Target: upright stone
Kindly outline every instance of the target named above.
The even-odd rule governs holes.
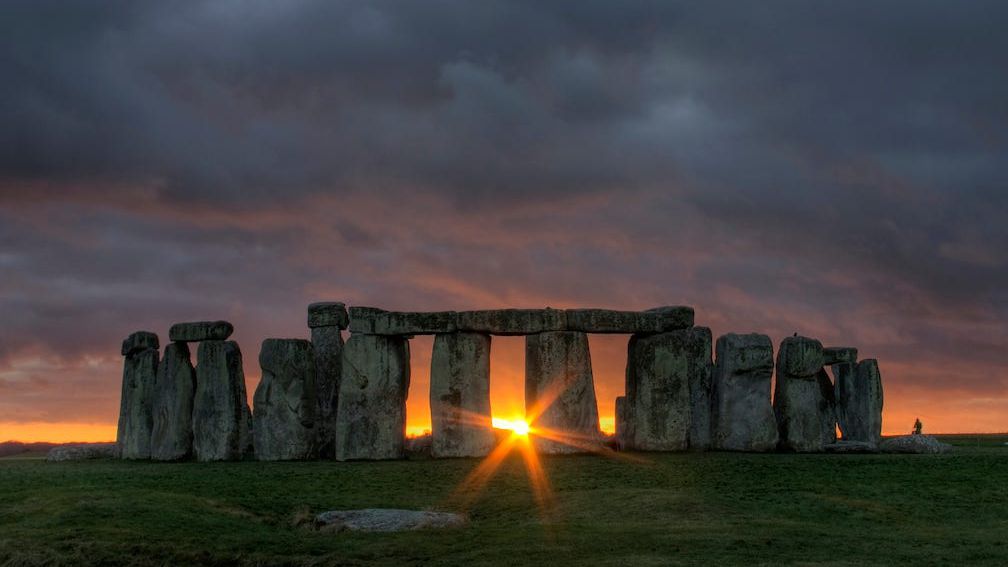
[[[366,459],[371,460],[400,458],[404,455],[406,403],[410,374],[408,339],[402,337],[353,333],[343,347],[342,370],[336,419],[336,460]]]
[[[876,359],[865,359],[856,364],[844,363],[834,365],[833,369],[836,380],[837,411],[840,429],[845,440],[866,442],[876,446],[880,439],[883,402],[883,393],[880,373]]]
[[[716,361],[713,372],[712,411],[712,442],[715,449],[734,451],[770,451],[776,448],[778,441],[777,425],[771,401],[771,386],[774,363],[772,342],[768,336],[757,334],[728,334],[718,338],[716,345]]]
[[[193,407],[193,450],[195,458],[200,461],[239,460],[251,451],[251,413],[248,407],[240,347],[233,341],[209,340],[200,343],[197,354],[197,384]]]
[[[193,439],[192,416],[196,382],[195,370],[192,364],[190,350],[185,342],[172,342],[166,346],[158,370],[153,414],[152,459],[164,461],[182,460],[191,456]]]
[[[822,345],[818,340],[802,337],[788,337],[781,343],[778,354],[774,408],[782,448],[799,452],[813,452],[822,451],[826,435],[823,430],[825,419],[821,412],[823,405],[823,390],[818,377],[823,365]]]
[[[829,374],[825,368],[821,368],[817,373],[816,378],[820,388],[820,396],[818,401],[821,426],[820,431],[823,445],[828,445],[836,443],[837,439],[836,433],[837,421],[836,401],[834,384]]]
[[[626,391],[634,421],[632,447],[647,451],[673,451],[688,449],[693,434],[693,412],[695,406],[699,414],[696,438],[699,447],[709,446],[709,434],[699,430],[709,427],[710,379],[710,330],[705,328],[683,330],[653,335],[634,335],[629,342]]]
[[[117,433],[117,446],[120,457],[126,459],[149,459],[151,455],[151,441],[153,425],[153,401],[157,375],[159,353],[158,348],[158,338],[154,333],[140,331],[130,335],[123,343],[121,351],[125,357],[121,395],[121,402]]]
[[[490,354],[491,338],[488,334],[472,333],[436,334],[433,349],[431,368],[430,405],[432,421],[432,452],[434,457],[483,457],[492,450],[495,440],[491,417],[490,392]]]
[[[546,453],[574,453],[594,450],[601,445],[601,436],[587,334],[580,332],[560,331],[535,334],[526,336],[526,363],[525,386],[526,417],[533,429],[533,440],[537,450]]]
[[[631,447],[630,441],[632,434],[630,427],[631,417],[629,414],[629,407],[626,396],[618,396],[615,401],[615,437],[616,445],[619,450],[625,450]]]
[[[311,339],[315,352],[316,386],[318,403],[316,425],[319,457],[329,459],[335,457],[336,416],[340,383],[342,372],[342,357],[343,345],[342,330],[347,327],[349,320],[345,305],[337,302],[312,303],[308,308],[308,325],[311,330]]]
[[[315,380],[315,356],[311,341],[297,339],[265,339],[262,344],[259,359],[262,372],[262,378],[254,394],[253,432],[254,450],[257,459],[270,461],[281,460],[303,460],[313,458],[317,455],[316,420],[318,405]]]

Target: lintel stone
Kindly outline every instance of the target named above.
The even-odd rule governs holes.
[[[329,327],[334,326],[345,330],[349,324],[349,319],[345,304],[340,302],[318,302],[308,305],[308,328]]]

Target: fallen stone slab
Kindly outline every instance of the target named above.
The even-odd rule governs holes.
[[[340,531],[393,532],[432,529],[457,528],[467,524],[467,517],[456,513],[394,509],[374,509],[328,511],[316,515],[316,526]]]
[[[692,308],[683,306],[670,306],[641,311],[622,311],[603,309],[566,309],[566,330],[593,333],[609,333],[632,334],[659,333],[682,329],[693,326],[694,312]]]
[[[823,362],[824,366],[830,366],[841,363],[857,363],[858,349],[851,347],[823,347]]]
[[[153,414],[153,430],[151,438],[151,459],[165,461],[179,460],[189,457],[192,452],[192,418],[193,404],[196,386],[196,373],[191,361],[190,350],[185,342],[174,342],[167,345],[159,365],[154,397]]]
[[[376,335],[405,336],[428,334],[448,333],[456,331],[456,313],[451,311],[433,312],[406,312],[388,311],[371,307],[350,307],[349,312],[349,330],[353,333]]]
[[[318,407],[315,376],[315,354],[311,341],[299,339],[265,339],[262,343],[259,358],[263,376],[254,394],[253,427],[254,452],[257,459],[265,461],[311,459],[317,455],[316,424]]]
[[[951,452],[954,448],[953,446],[942,442],[931,435],[911,435],[901,436],[883,439],[878,445],[879,451],[885,453],[930,454],[942,454]]]
[[[857,441],[846,441],[841,439],[829,444],[824,445],[824,451],[830,453],[853,454],[861,453],[866,454],[879,452],[878,448],[875,444]]]
[[[116,439],[121,458],[128,459],[149,459],[151,455],[151,441],[153,425],[153,407],[159,359],[159,354],[156,334],[140,331],[129,336],[124,343],[122,351],[127,353],[124,359],[120,409]]]
[[[171,341],[188,342],[195,342],[211,340],[226,340],[233,332],[233,325],[226,321],[200,321],[196,322],[175,323],[169,330],[169,337]]]
[[[65,445],[54,447],[47,453],[46,461],[54,462],[74,461],[107,458],[115,458],[118,454],[118,449],[116,443],[93,443],[85,444]]]
[[[159,350],[159,342],[158,337],[155,333],[144,331],[139,331],[131,334],[122,342],[121,355],[126,356],[144,350],[150,349]]]
[[[715,448],[720,450],[761,452],[774,450],[778,442],[777,425],[771,401],[771,386],[774,363],[772,342],[768,336],[757,334],[728,334],[718,338],[716,345],[716,360],[713,372],[712,401],[712,441]]]
[[[341,329],[346,329],[349,324],[349,319],[347,310],[345,304],[340,302],[317,302],[308,305],[308,317],[307,322],[309,328],[332,327],[337,327]]]
[[[527,335],[544,332],[563,331],[567,328],[566,311],[548,308],[544,309],[509,309],[462,311],[457,313],[457,331],[482,333],[494,335]]]
[[[491,419],[490,388],[490,358],[491,336],[478,333],[450,333],[437,335],[434,342],[431,363],[430,386],[430,406],[432,425],[432,452],[434,457],[479,457],[487,455],[493,448],[495,441]]]

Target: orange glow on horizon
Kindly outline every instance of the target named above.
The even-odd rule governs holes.
[[[73,423],[49,422],[0,422],[0,442],[9,441],[16,441],[28,443],[38,442],[61,443],[70,443],[115,442],[117,434],[117,424]]]

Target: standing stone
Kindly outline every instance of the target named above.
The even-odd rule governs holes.
[[[437,334],[434,342],[431,366],[430,406],[432,421],[432,453],[434,457],[483,457],[491,451],[495,443],[491,417],[490,392],[490,355],[491,337],[485,334],[473,333]]]
[[[308,305],[308,318],[307,320],[309,328],[331,327],[336,327],[340,329],[347,329],[349,322],[348,314],[344,303],[338,302],[319,302]]]
[[[336,460],[367,459],[371,460],[400,458],[404,456],[406,404],[410,375],[408,339],[402,337],[354,333],[343,347],[342,370],[336,419]]]
[[[152,459],[164,461],[180,460],[191,456],[193,439],[192,418],[194,397],[196,386],[196,376],[188,346],[183,342],[172,342],[166,346],[158,370],[153,414]]]
[[[304,460],[317,456],[316,429],[317,400],[315,378],[315,356],[311,341],[297,339],[265,339],[262,344],[259,359],[262,372],[262,378],[254,394],[253,433],[255,457],[260,460]]]
[[[708,327],[694,327],[687,330],[676,332],[686,335],[686,349],[689,377],[691,423],[690,427],[689,448],[697,450],[708,450],[711,445],[712,361],[712,333]]]
[[[319,458],[334,458],[336,453],[336,421],[340,385],[342,373],[342,355],[344,344],[340,327],[336,326],[311,327],[311,339],[315,355],[315,374],[318,406],[316,422],[318,450]]]
[[[629,407],[626,396],[618,396],[615,401],[615,439],[617,450],[625,450],[630,448],[631,431],[629,429],[631,418],[629,414]]]
[[[533,432],[533,440],[538,451],[546,453],[574,453],[594,450],[602,443],[587,334],[580,332],[560,331],[535,334],[526,336],[526,362],[525,387],[526,419],[530,421]]]
[[[828,445],[836,443],[837,439],[836,433],[837,421],[835,389],[831,378],[824,367],[817,372],[816,379],[820,387],[819,408],[819,414],[821,422],[821,426],[820,430],[823,444]]]
[[[825,419],[821,414],[823,403],[823,390],[817,377],[823,365],[822,344],[817,340],[803,337],[788,337],[781,343],[778,354],[774,409],[782,448],[799,452],[815,452],[823,450],[825,434],[823,430]]]
[[[772,342],[768,336],[757,334],[728,334],[718,338],[716,345],[716,361],[713,373],[712,412],[712,441],[715,449],[735,451],[770,451],[776,448],[778,441],[778,430],[771,400],[771,386],[774,363]]]
[[[839,424],[844,440],[867,442],[877,446],[881,435],[881,422],[883,403],[883,393],[880,373],[876,359],[865,359],[856,364],[842,363],[833,366],[836,383],[837,411]]]
[[[634,335],[629,342],[626,391],[634,421],[633,448],[646,451],[672,451],[688,449],[693,431],[693,409],[696,404],[702,428],[709,427],[710,355],[710,330],[705,328],[698,331],[691,329],[653,335]],[[709,433],[697,431],[697,442],[701,447],[709,443]]]
[[[233,341],[210,340],[200,343],[197,354],[197,384],[193,407],[193,450],[195,458],[200,461],[237,460],[251,452],[251,413],[248,407],[240,347]]]
[[[140,331],[130,335],[123,343],[121,352],[125,356],[121,396],[121,402],[117,433],[117,445],[120,457],[124,459],[149,459],[151,455],[151,440],[153,425],[153,401],[158,369],[158,337],[153,333]]]

